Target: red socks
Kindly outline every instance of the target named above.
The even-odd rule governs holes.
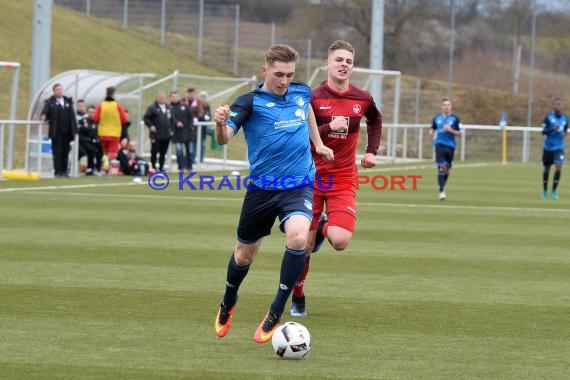
[[[304,270],[298,280],[293,289],[293,295],[296,297],[303,297],[304,295],[304,283],[309,271],[310,257],[309,255],[306,259]]]

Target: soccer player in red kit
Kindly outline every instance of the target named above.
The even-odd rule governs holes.
[[[326,82],[312,91],[311,104],[315,114],[319,131],[324,144],[334,151],[335,161],[326,162],[312,150],[317,170],[313,200],[313,218],[307,245],[307,255],[305,268],[293,291],[291,311],[291,316],[307,316],[304,289],[304,282],[309,270],[310,254],[318,251],[326,238],[337,252],[346,249],[354,232],[356,220],[356,202],[355,183],[358,172],[355,158],[361,119],[366,117],[368,142],[366,150],[361,162],[362,168],[373,168],[376,164],[376,157],[382,135],[382,116],[369,92],[360,89],[350,84],[349,79],[354,67],[355,48],[347,41],[337,40],[331,44],[328,50],[328,58],[325,62],[328,77]],[[326,214],[322,212],[326,205]]]

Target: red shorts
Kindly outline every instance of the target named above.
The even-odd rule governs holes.
[[[117,152],[119,151],[120,145],[120,137],[105,136],[101,136],[100,139],[103,152],[111,155],[111,154],[116,156]]]
[[[354,189],[346,189],[346,184],[342,184],[340,189],[335,189],[334,184],[331,189],[326,190],[322,190],[316,185],[313,196],[313,217],[310,229],[315,230],[323,210],[325,203],[329,226],[337,226],[354,233],[356,221],[356,194]]]

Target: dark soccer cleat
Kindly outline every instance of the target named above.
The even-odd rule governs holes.
[[[325,240],[325,236],[323,232],[324,225],[328,220],[327,214],[323,212],[319,220],[315,239],[315,243],[313,248],[312,253],[314,253],[318,252],[321,248]]]
[[[254,341],[258,343],[265,343],[269,341],[272,337],[275,331],[279,324],[280,320],[280,314],[272,313],[271,310],[267,312],[265,317],[260,324],[254,334]]]
[[[235,305],[230,309],[225,306],[222,302],[218,311],[215,322],[215,329],[217,337],[224,337],[229,331],[231,327],[232,323],[233,316],[235,308]]]
[[[306,307],[305,302],[305,296],[299,297],[297,297],[293,295],[292,298],[292,302],[290,311],[290,315],[296,317],[306,317],[307,315]]]

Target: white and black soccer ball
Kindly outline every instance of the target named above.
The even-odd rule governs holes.
[[[272,345],[276,354],[284,359],[301,359],[305,357],[311,348],[311,341],[310,334],[307,328],[299,323],[293,322],[286,322],[277,328],[272,337]]]

